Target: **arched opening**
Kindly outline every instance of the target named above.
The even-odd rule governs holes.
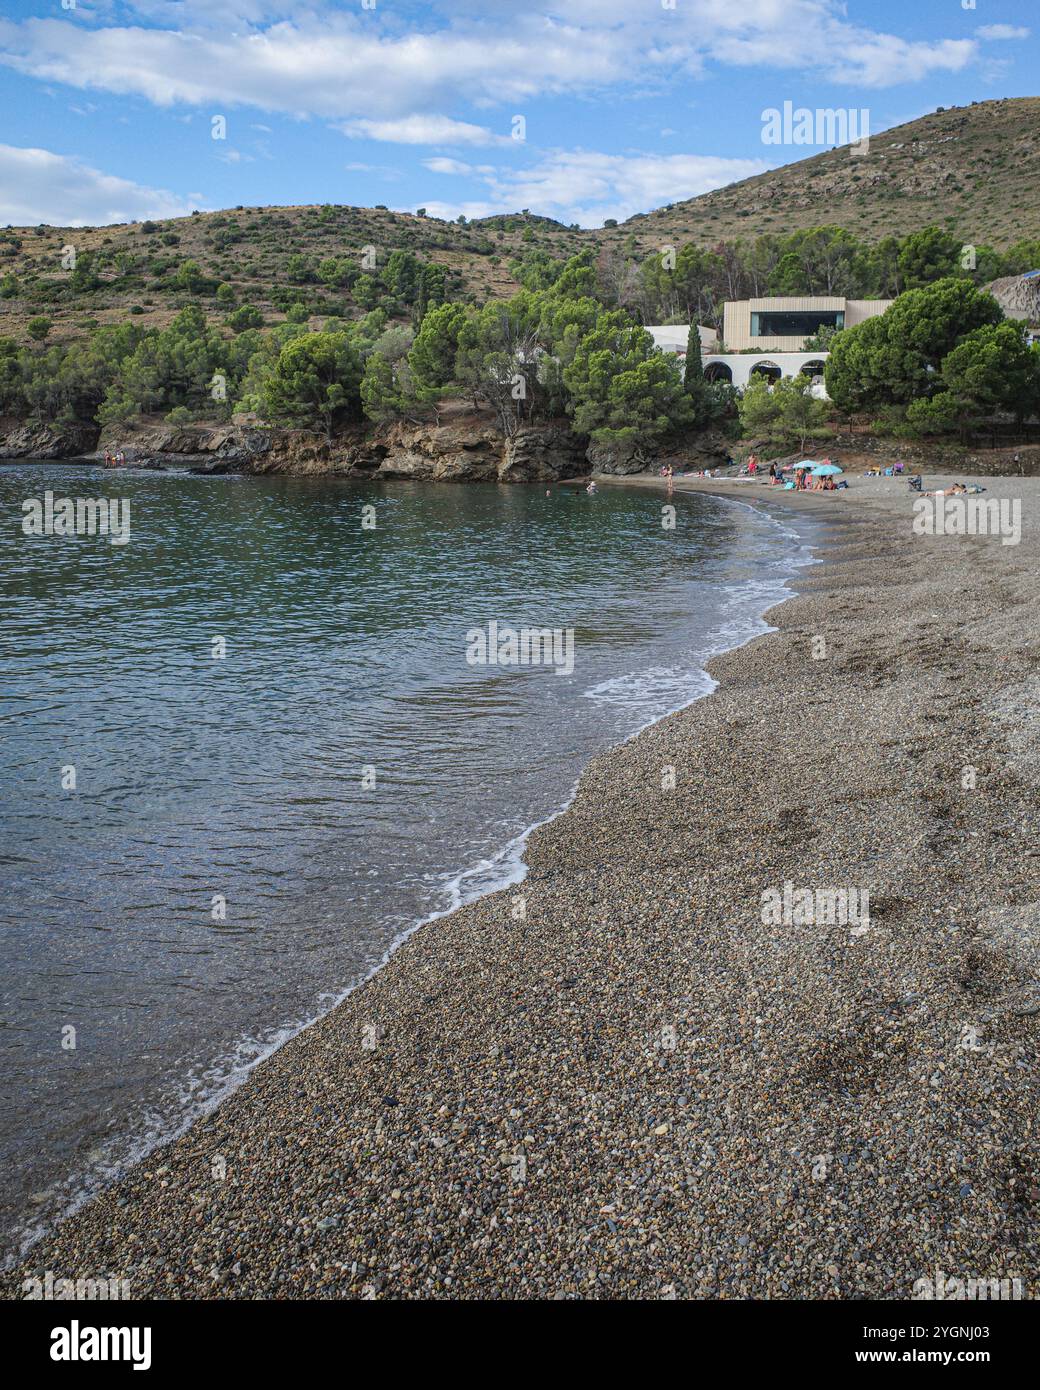
[[[803,374],[811,380],[822,379],[824,375],[825,367],[825,362],[821,359],[815,359],[805,363],[799,370],[799,374]]]
[[[782,377],[781,368],[776,364],[767,360],[754,363],[750,370],[749,377],[756,375],[763,376],[771,386]]]
[[[722,362],[709,362],[704,369],[704,377],[708,382],[722,381],[732,383],[733,375],[729,365]]]

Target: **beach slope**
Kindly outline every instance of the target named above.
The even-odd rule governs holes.
[[[804,572],[797,596],[767,615],[778,630],[712,662],[717,691],[594,761],[570,809],[530,837],[527,880],[419,929],[370,982],[260,1066],[237,1094],[39,1243],[5,1285],[16,1298],[27,1275],[123,1277],[135,1298],[906,1298],[934,1275],[1020,1279],[1031,1298],[1037,1275],[1037,1041],[1040,1030],[1040,863],[1036,743],[1038,672],[1036,483],[1010,479],[987,484],[1023,500],[1027,529],[1017,546],[995,537],[914,536],[905,487],[795,499],[833,520],[818,566]],[[810,920],[790,910],[801,889],[811,893]],[[761,488],[732,494],[758,503]]]

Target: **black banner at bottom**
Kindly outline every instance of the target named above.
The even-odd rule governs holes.
[[[301,1370],[328,1365],[331,1356],[345,1370],[349,1363],[350,1338],[358,1336],[357,1354],[368,1357],[376,1347],[381,1364],[409,1356],[405,1343],[364,1340],[410,1325],[415,1305],[368,1303],[349,1309],[335,1302],[28,1302],[0,1304],[0,1323],[7,1362],[17,1357],[28,1374],[48,1369],[53,1377],[74,1379],[90,1373],[162,1377],[196,1372],[241,1374],[255,1365],[269,1375],[285,1359]],[[653,1310],[653,1342],[625,1344],[629,1351],[658,1361],[671,1337],[681,1338],[685,1364],[774,1372],[884,1370],[894,1365],[976,1366],[1008,1371],[1028,1356],[1027,1330],[1034,1322],[1029,1302],[973,1302],[944,1300],[900,1303],[779,1302],[661,1303]],[[590,1343],[587,1318],[591,1304],[556,1322],[561,1310],[551,1313],[553,1335],[573,1347],[576,1359],[590,1361],[598,1348],[608,1356],[624,1331],[624,1305],[611,1304],[611,1324]],[[463,1304],[437,1310],[454,1333],[476,1329],[500,1314],[500,1305]],[[531,1338],[530,1305],[524,1305],[524,1345],[538,1346]],[[414,1354],[428,1360],[438,1355],[434,1344]],[[457,1367],[465,1380],[466,1356]],[[466,1315],[479,1307],[474,1324]]]

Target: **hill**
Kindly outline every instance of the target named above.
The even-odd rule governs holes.
[[[867,240],[904,235],[936,222],[968,243],[1003,247],[1040,233],[1040,97],[999,100],[943,109],[871,137],[867,154],[853,157],[848,147],[833,149],[692,199],[677,202],[597,234],[607,245],[635,233],[642,248],[693,241],[707,247],[721,240],[835,224]]]
[[[705,195],[630,218],[619,226],[583,231],[524,211],[462,224],[392,211],[341,206],[239,207],[172,220],[90,228],[10,228],[0,232],[0,335],[23,341],[34,316],[50,320],[49,342],[69,341],[97,326],[126,321],[128,314],[144,326],[163,327],[187,300],[199,302],[210,319],[223,325],[235,306],[249,305],[269,324],[278,324],[293,306],[315,327],[331,316],[359,317],[379,301],[358,270],[369,247],[380,273],[396,250],[443,271],[442,294],[477,301],[516,292],[510,261],[537,253],[559,261],[588,246],[614,262],[658,250],[662,245],[716,247],[718,243],[834,223],[869,241],[909,233],[936,221],[963,241],[1002,248],[1040,233],[1040,97],[1002,100],[943,110],[872,137],[867,155],[853,158],[847,148],[830,150]],[[68,265],[71,246],[78,270]]]
[[[270,324],[279,322],[291,300],[305,297],[316,319],[341,313],[351,318],[364,311],[346,285],[324,285],[314,273],[322,263],[335,258],[360,268],[367,248],[372,248],[375,266],[382,270],[393,251],[411,251],[420,261],[444,268],[448,296],[479,300],[514,293],[518,286],[508,270],[509,260],[538,244],[565,258],[585,243],[582,234],[545,219],[518,214],[465,225],[386,210],[324,205],[285,207],[239,207],[217,212],[197,212],[186,218],[89,228],[9,228],[0,232],[0,334],[19,336],[32,316],[44,315],[54,323],[49,342],[75,337],[96,324],[120,323],[131,312],[143,326],[164,327],[188,294],[204,303],[211,317],[223,319],[227,311],[219,304],[208,305],[219,285],[228,284],[234,302],[256,304]],[[191,262],[201,273],[197,285],[178,283],[178,274]],[[82,271],[77,282],[67,266],[70,246]]]

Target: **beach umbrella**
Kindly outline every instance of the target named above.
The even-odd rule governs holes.
[[[815,476],[827,476],[840,474],[844,471],[839,466],[832,464],[817,463],[813,465],[810,470]]]

